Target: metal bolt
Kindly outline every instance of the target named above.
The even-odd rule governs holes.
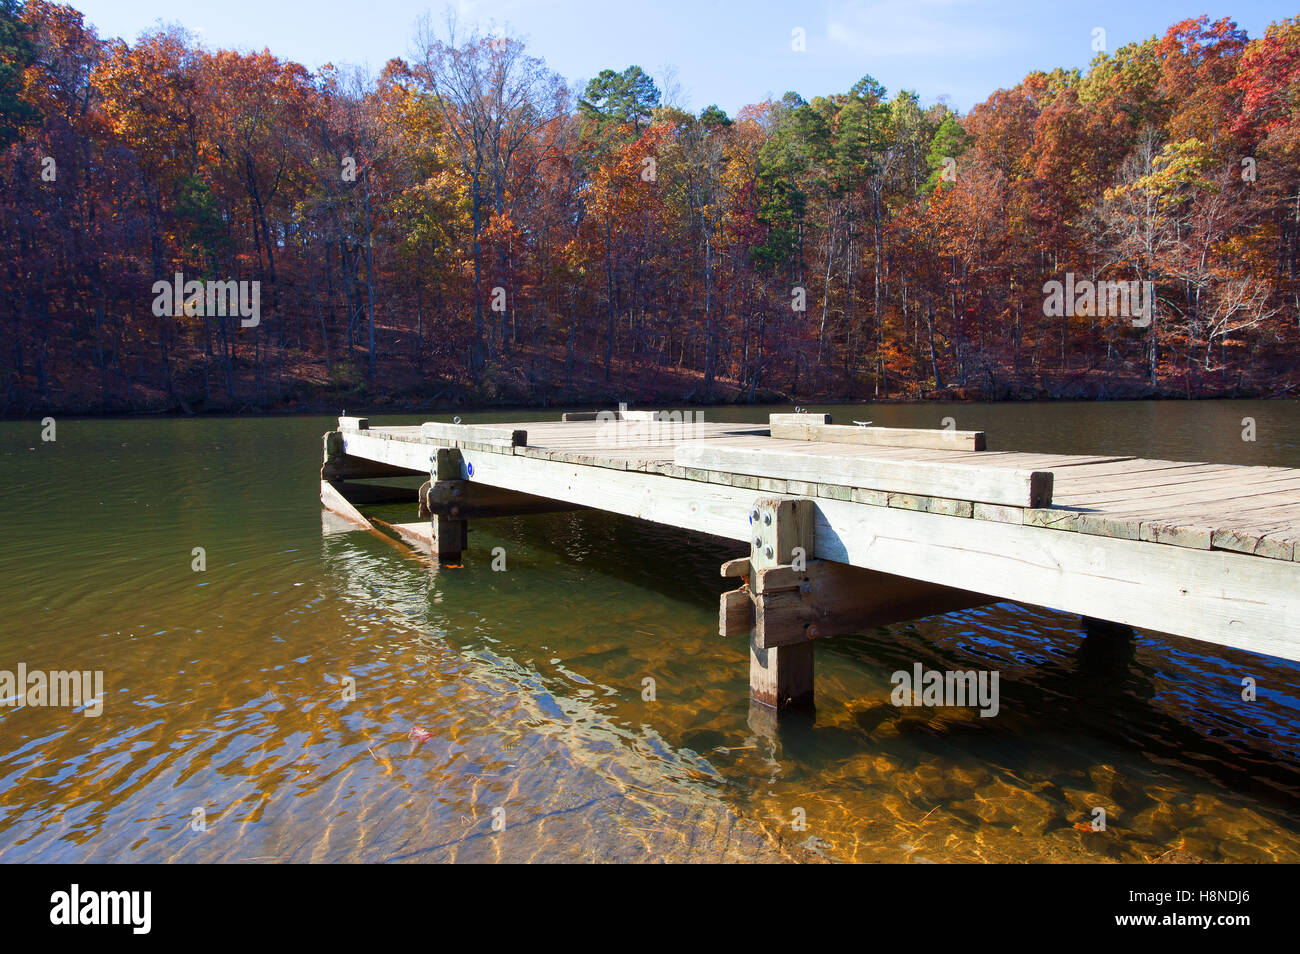
[[[762,546],[762,542],[761,537],[756,536],[753,542],[756,549]]]
[[[769,512],[764,514],[763,520],[765,525],[772,525],[772,514]]]
[[[805,634],[806,638],[811,639],[819,638],[820,634],[818,627],[814,624],[808,624],[805,629]]]
[[[773,548],[770,546],[766,547],[764,552],[766,557],[770,559],[773,557],[774,553]]]
[[[751,511],[750,518],[751,522],[757,521],[759,517],[759,510],[755,509]]]

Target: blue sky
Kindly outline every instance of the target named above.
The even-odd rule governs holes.
[[[1013,85],[1033,68],[1086,67],[1093,55],[1094,28],[1103,28],[1108,50],[1164,31],[1171,23],[1206,12],[1212,20],[1227,15],[1256,37],[1271,21],[1298,15],[1295,6],[1280,2],[1170,2],[1166,0],[1103,0],[1091,3],[985,0],[812,0],[473,0],[450,3],[462,22],[505,27],[526,39],[531,51],[572,82],[584,81],[603,69],[639,64],[666,87],[665,74],[675,75],[682,104],[697,110],[714,101],[730,114],[742,106],[792,89],[807,97],[846,90],[866,72],[893,92],[903,87],[917,90],[926,104],[942,98],[964,112],[998,88]],[[271,51],[314,68],[327,62],[368,65],[375,72],[392,56],[409,56],[417,20],[427,11],[441,24],[449,4],[424,0],[361,2],[350,0],[190,0],[70,0],[103,35],[131,39],[160,22],[178,22],[199,34],[208,46]],[[803,29],[807,51],[792,51],[793,30]]]

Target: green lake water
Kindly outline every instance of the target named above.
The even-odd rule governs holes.
[[[718,564],[742,553],[735,544],[593,511],[474,522],[462,568],[438,567],[375,533],[341,530],[318,504],[321,434],[335,424],[327,417],[204,419],[60,420],[52,443],[36,421],[0,423],[0,669],[103,671],[102,715],[54,707],[0,706],[0,861],[935,861],[1300,861],[1300,664],[1142,631],[1126,657],[1101,659],[1084,645],[1077,616],[1004,603],[818,643],[815,717],[774,728],[748,705],[746,644],[717,637]],[[926,405],[813,408],[879,424],[987,430],[991,449],[1104,454],[1300,467],[1300,407],[1294,401],[1173,403]],[[890,704],[891,673],[919,662],[929,669],[999,671],[1002,710],[989,720],[968,709],[899,709]],[[765,421],[772,408],[704,409],[705,419]],[[461,415],[465,421],[527,421],[559,417],[539,411]],[[414,521],[413,506],[374,510],[388,520]],[[1239,697],[1246,675],[1261,687],[1254,703]],[[492,570],[492,548],[505,548],[507,570]],[[1256,441],[1242,441],[1242,418],[1254,418]],[[1106,831],[1092,831],[1095,807],[1105,808]],[[417,423],[421,416],[393,416],[373,423]]]

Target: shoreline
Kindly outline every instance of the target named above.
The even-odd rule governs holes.
[[[97,409],[57,404],[18,414],[0,413],[0,421],[38,421],[48,416],[75,419],[214,418],[302,417],[342,415],[345,408],[353,415],[480,413],[520,413],[528,411],[597,411],[618,405],[617,400],[506,402],[364,402],[352,395],[342,397],[337,404],[322,402],[307,404],[284,403],[260,405],[246,404],[238,408],[216,407],[191,411],[179,406],[137,410]],[[977,392],[961,396],[866,398],[831,398],[801,397],[794,400],[777,394],[750,401],[701,401],[653,397],[628,403],[643,407],[738,408],[795,405],[822,408],[886,405],[1111,404],[1149,402],[1244,401],[1300,401],[1300,384],[1266,392],[1261,389],[1238,390],[1231,393],[1189,394],[1166,389],[1145,394],[1107,396],[1047,395],[991,398]]]

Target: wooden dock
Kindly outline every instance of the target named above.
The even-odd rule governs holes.
[[[362,525],[370,525],[355,505],[405,492],[355,481],[414,473],[429,478],[418,494],[419,521],[394,527],[405,540],[454,561],[467,546],[467,521],[511,514],[594,508],[737,541],[747,551],[721,568],[740,585],[721,597],[720,633],[749,633],[752,698],[765,705],[788,709],[812,703],[814,640],[997,601],[1014,601],[1300,661],[1300,470],[1133,458],[988,451],[983,433],[833,425],[827,415],[772,415],[768,425],[705,423],[690,415],[623,411],[564,415],[564,419],[496,427],[433,422],[380,428],[361,418],[339,418],[339,429],[326,434],[321,488],[324,505]]]

